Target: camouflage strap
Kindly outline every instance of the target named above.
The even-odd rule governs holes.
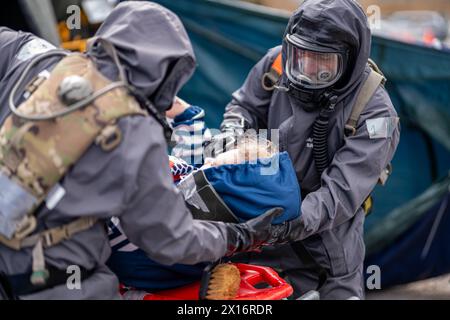
[[[386,82],[386,78],[384,74],[375,61],[369,58],[368,61],[368,63],[372,70],[381,75],[384,77],[383,86]]]
[[[374,61],[369,59],[368,63],[371,69],[370,73],[359,93],[357,99],[353,108],[350,116],[345,126],[345,135],[348,137],[355,135],[358,121],[362,112],[380,85],[384,85],[386,83],[386,79],[381,71]],[[372,195],[369,195],[364,201],[362,207],[367,217],[371,213],[373,208],[374,202]],[[385,172],[384,170],[379,179],[378,183],[384,185],[386,180],[387,180],[387,176],[382,174]]]
[[[42,246],[46,248],[54,246],[62,242],[62,241],[70,239],[74,235],[87,230],[96,224],[98,220],[96,218],[88,217],[84,217],[76,220],[70,223],[50,229],[44,231],[22,239],[12,238],[14,239],[8,239],[0,235],[0,243],[12,249],[16,250],[20,250],[24,248],[33,247],[40,241],[42,242]]]

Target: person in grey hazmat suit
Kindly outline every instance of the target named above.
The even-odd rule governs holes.
[[[66,224],[78,218],[88,216],[98,218],[98,222],[87,229],[73,234],[67,239],[53,246],[44,247],[43,254],[49,277],[44,285],[29,282],[35,262],[33,247],[26,247],[16,251],[0,242],[0,293],[3,298],[38,299],[111,299],[119,297],[117,277],[104,265],[111,252],[104,222],[112,216],[118,217],[130,241],[146,252],[153,259],[164,264],[184,263],[189,264],[206,261],[215,261],[224,256],[258,247],[270,238],[271,221],[280,211],[274,210],[244,224],[229,224],[194,220],[186,207],[182,196],[173,185],[168,167],[167,145],[158,113],[162,114],[171,107],[177,92],[193,73],[195,66],[195,57],[185,29],[176,15],[158,4],[147,2],[126,2],[118,5],[106,19],[88,46],[87,55],[103,75],[112,81],[119,77],[119,70],[105,44],[112,44],[128,81],[157,111],[153,116],[124,116],[118,122],[122,137],[120,144],[108,153],[93,143],[60,182],[58,197],[46,200],[36,211],[37,227],[33,235]],[[35,57],[62,50],[29,33],[17,32],[1,26],[0,31],[0,107],[0,118],[3,123],[10,113],[8,100],[12,89]],[[61,56],[49,55],[31,67],[13,99],[16,106],[24,101],[24,86],[37,76],[51,73],[53,67],[61,60]],[[66,280],[76,270],[81,271],[81,285],[68,286]]]
[[[283,239],[292,243],[263,249],[262,254],[247,253],[239,254],[237,261],[265,264],[282,270],[293,285],[297,297],[308,291],[318,289],[322,299],[333,299],[364,298],[363,265],[365,250],[363,239],[363,229],[365,214],[362,205],[375,187],[380,176],[392,159],[398,144],[400,131],[396,112],[384,86],[380,85],[364,107],[354,128],[346,126],[359,93],[371,70],[368,63],[371,44],[371,35],[366,14],[357,2],[352,0],[305,0],[293,14],[289,21],[281,46],[271,49],[252,69],[242,87],[235,92],[225,112],[220,135],[211,142],[209,148],[219,150],[245,129],[270,129],[278,130],[280,150],[288,152],[294,164],[302,192],[301,216],[299,220],[289,224],[290,234]],[[273,65],[280,53],[282,57],[282,73],[275,83],[267,83]]]

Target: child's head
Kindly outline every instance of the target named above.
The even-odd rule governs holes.
[[[278,152],[278,148],[273,143],[266,139],[260,138],[254,135],[244,135],[238,139],[234,149],[225,152],[214,158],[206,158],[204,167],[218,166],[228,164],[238,164],[246,162],[256,162],[257,159],[265,158],[269,158]]]

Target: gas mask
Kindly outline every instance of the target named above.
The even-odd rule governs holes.
[[[345,71],[347,62],[347,51],[344,46],[318,44],[303,38],[296,34],[288,34],[285,39],[285,43],[287,50],[285,70],[288,81],[289,93],[302,103],[303,108],[308,111],[326,108],[330,103],[329,98],[333,96],[332,89],[342,77]]]

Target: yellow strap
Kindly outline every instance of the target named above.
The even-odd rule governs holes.
[[[364,202],[362,206],[364,211],[367,217],[372,211],[373,205],[373,197],[370,195]]]

